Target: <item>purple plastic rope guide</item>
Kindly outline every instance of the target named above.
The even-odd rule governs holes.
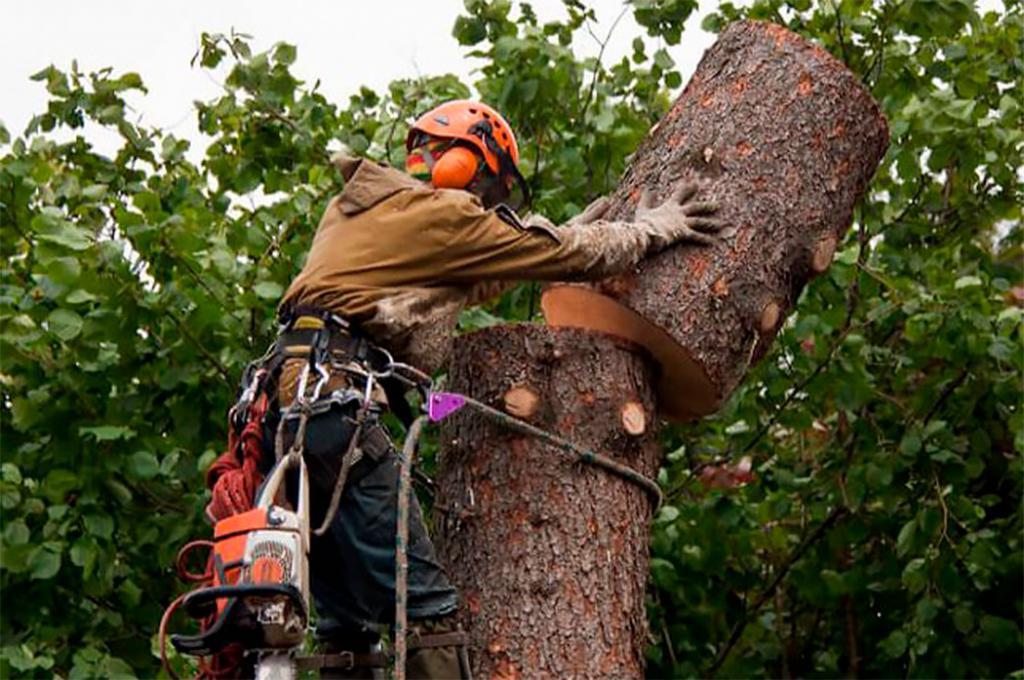
[[[463,407],[466,403],[465,397],[459,394],[444,392],[431,392],[429,396],[428,414],[429,418],[432,422],[437,422],[442,420],[449,415]]]

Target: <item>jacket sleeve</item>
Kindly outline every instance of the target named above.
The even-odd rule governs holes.
[[[647,253],[650,247],[648,234],[627,222],[605,221],[556,228],[542,220],[528,220],[523,224],[509,212],[498,210],[484,210],[476,201],[449,199],[440,228],[445,231],[445,256],[436,273],[438,279],[451,283],[462,284],[489,279],[508,280],[587,280],[598,279],[622,272],[636,265]]]

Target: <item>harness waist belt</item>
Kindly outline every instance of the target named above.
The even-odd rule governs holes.
[[[276,350],[288,357],[307,357],[320,329],[303,328],[284,331],[277,337]],[[368,354],[369,344],[365,339],[355,337],[344,331],[338,330],[330,330],[324,350],[338,352],[357,360],[366,359]]]

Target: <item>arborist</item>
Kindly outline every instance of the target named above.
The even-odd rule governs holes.
[[[632,269],[644,257],[681,241],[708,244],[720,226],[712,216],[715,205],[697,200],[697,186],[683,185],[659,205],[643,195],[631,222],[604,220],[609,202],[601,198],[560,228],[539,216],[522,219],[505,203],[517,190],[528,203],[529,190],[519,170],[519,150],[511,127],[494,109],[480,102],[462,100],[446,102],[420,117],[408,132],[406,172],[369,160],[338,156],[334,161],[345,181],[344,190],[327,205],[303,269],[287,289],[279,308],[281,333],[274,350],[249,378],[245,414],[262,394],[258,418],[249,420],[250,441],[262,443],[245,451],[245,431],[240,434],[243,444],[213,466],[207,479],[214,491],[208,514],[215,521],[250,503],[254,485],[274,460],[273,448],[291,445],[275,436],[281,412],[296,400],[300,377],[314,343],[324,352],[327,377],[306,426],[304,451],[312,481],[314,522],[326,513],[339,473],[346,474],[337,510],[324,533],[313,538],[311,550],[312,593],[319,618],[317,636],[331,654],[347,653],[356,668],[325,670],[324,677],[372,677],[378,638],[394,620],[396,492],[398,470],[395,449],[378,419],[387,410],[407,419],[409,409],[400,390],[387,380],[374,380],[382,361],[401,361],[429,374],[445,364],[460,311],[525,280],[596,280]],[[454,620],[459,600],[436,556],[418,506],[413,505],[409,529],[408,612],[411,627],[407,670],[409,678],[454,678],[467,675],[463,637]],[[295,426],[279,428],[286,440],[295,436]],[[369,409],[347,394],[366,395]],[[344,459],[359,450],[358,462]]]

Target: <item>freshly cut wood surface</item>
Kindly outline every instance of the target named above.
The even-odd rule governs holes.
[[[745,21],[730,25],[705,55],[681,96],[644,142],[612,198],[612,217],[630,219],[642,189],[648,187],[664,198],[680,179],[698,179],[704,186],[700,198],[720,203],[719,217],[730,226],[715,247],[681,245],[646,261],[634,272],[610,279],[592,288],[556,284],[545,292],[541,305],[549,324],[591,328],[614,333],[644,345],[662,366],[657,389],[661,414],[682,421],[713,412],[767,349],[807,281],[827,269],[837,246],[850,225],[854,204],[864,192],[888,144],[887,124],[875,101],[852,72],[822,49],[777,24]],[[607,304],[596,313],[594,290],[628,311],[612,312]]]

